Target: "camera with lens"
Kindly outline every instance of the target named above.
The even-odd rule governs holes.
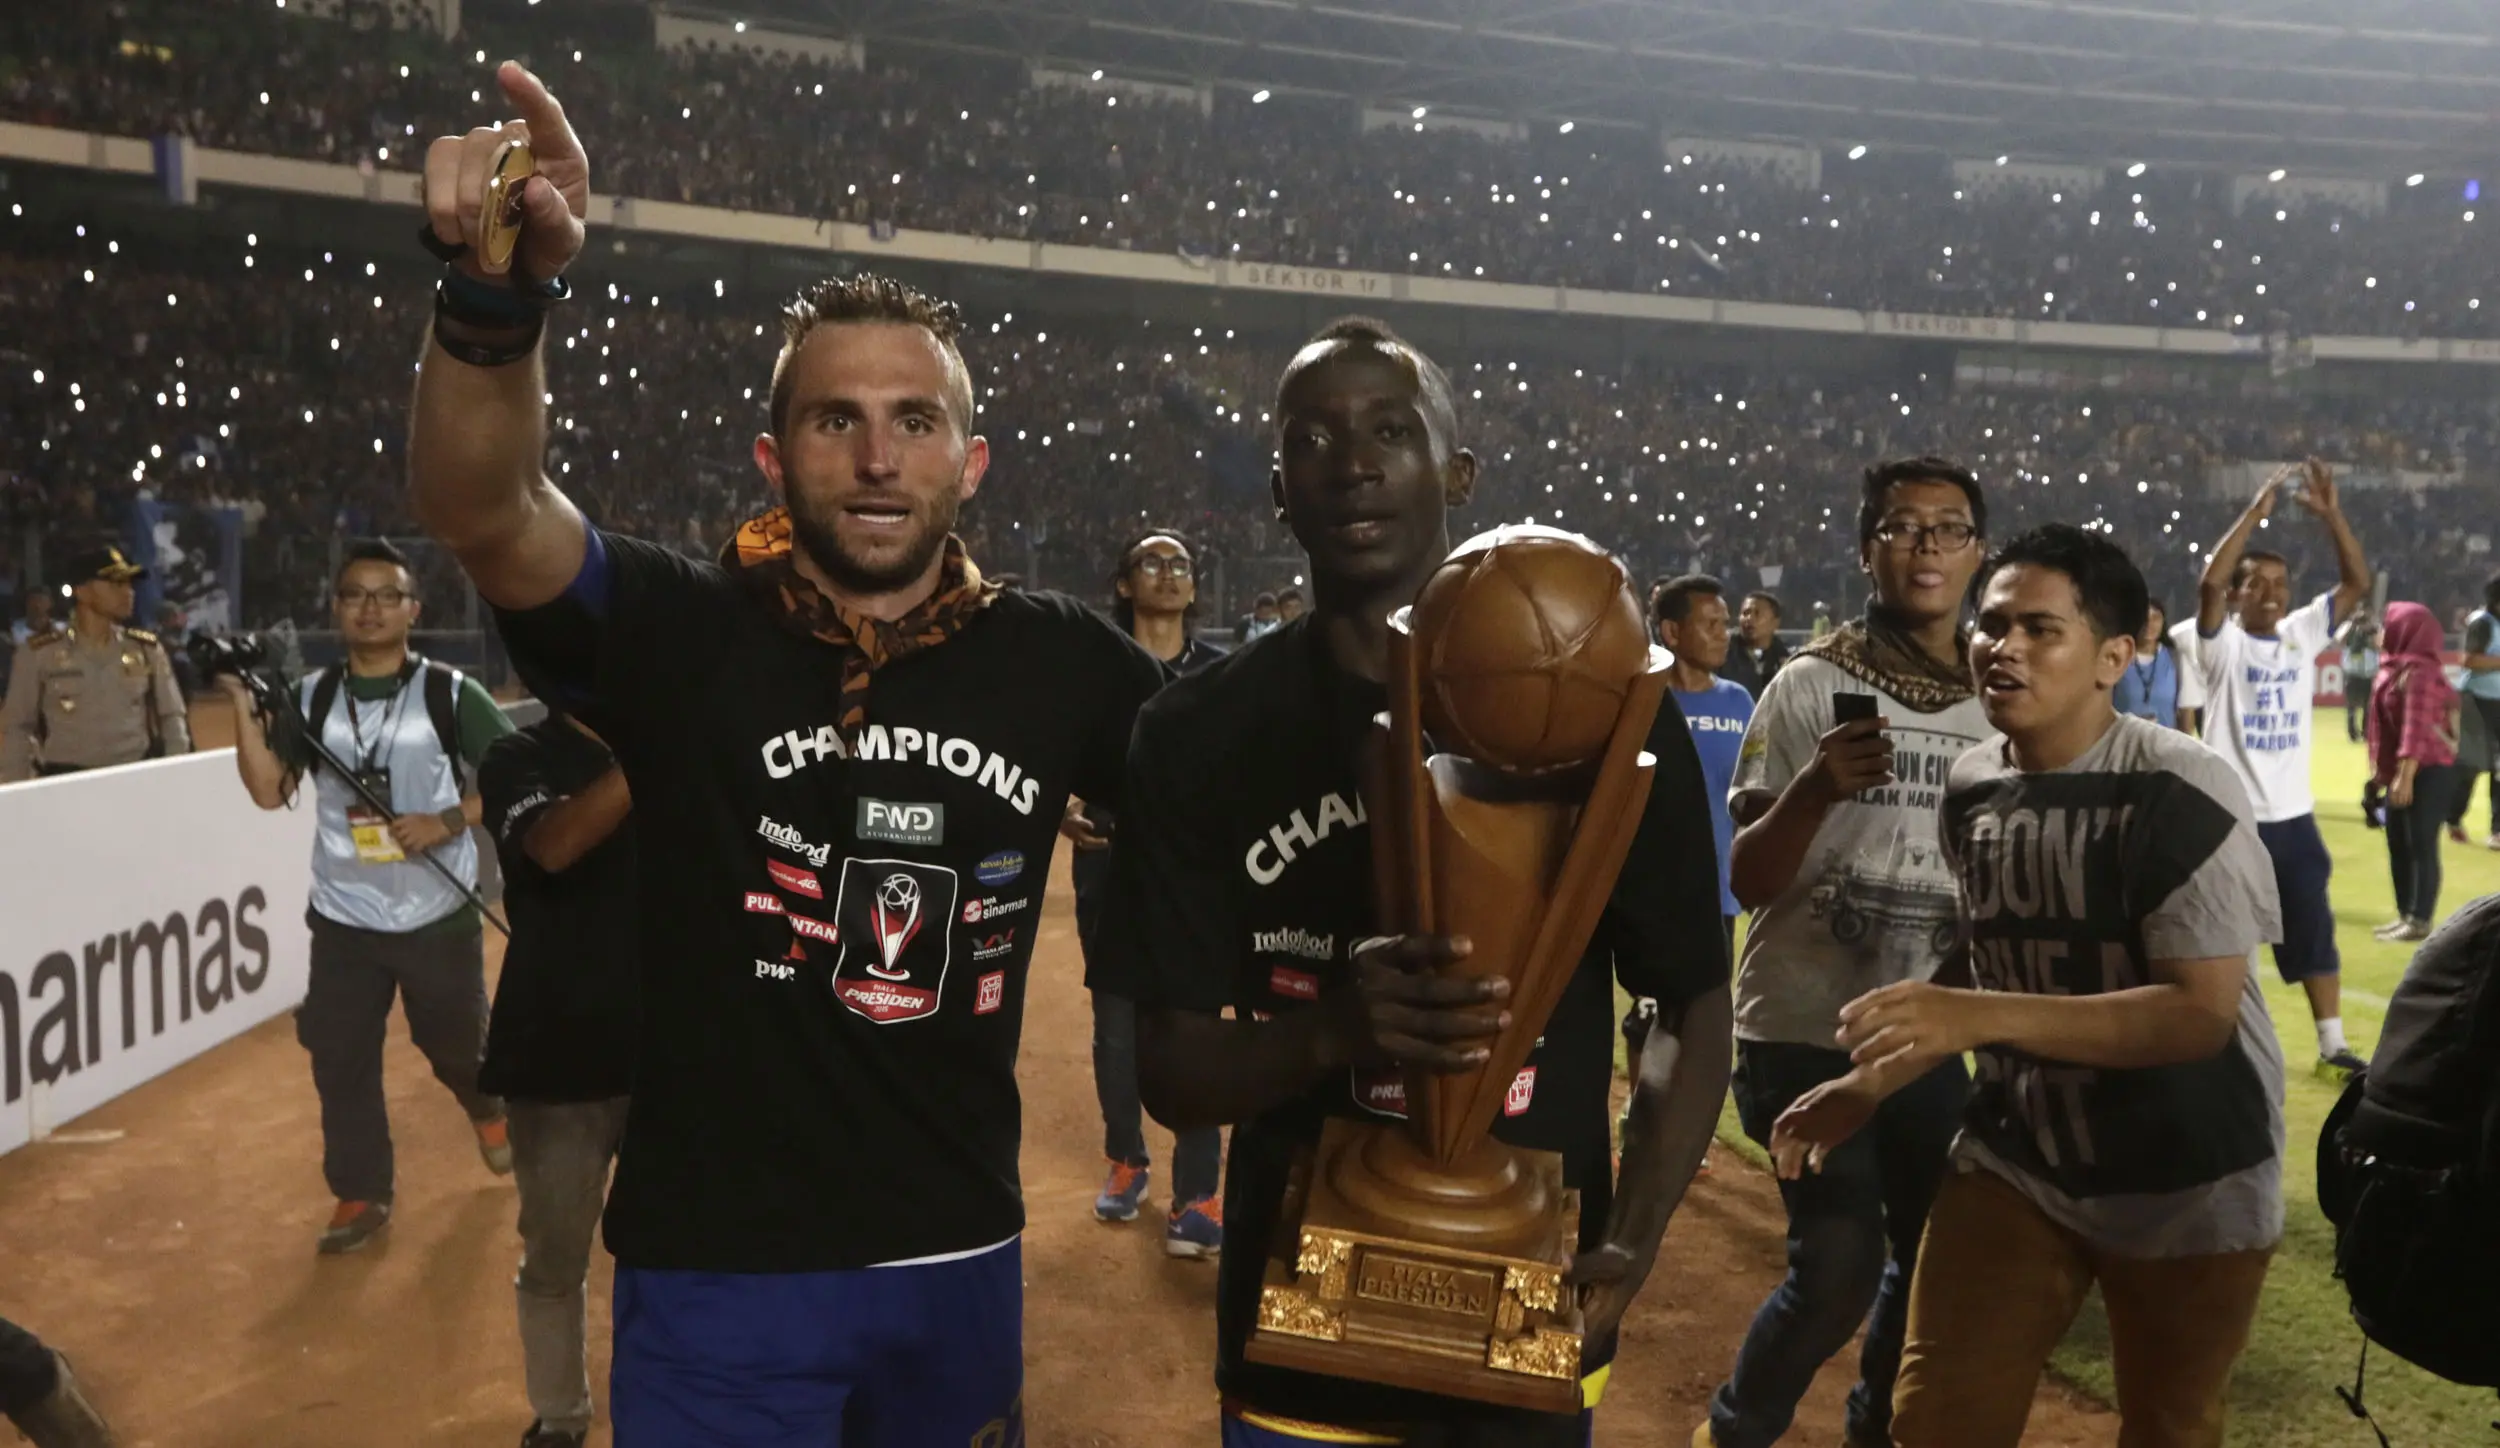
[[[249,678],[253,671],[263,668],[270,662],[266,643],[255,634],[218,635],[198,634],[189,641],[187,652],[192,663],[203,683],[225,674]]]

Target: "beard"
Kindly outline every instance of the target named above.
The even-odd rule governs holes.
[[[819,503],[805,488],[793,487],[786,491],[794,541],[836,587],[850,593],[873,594],[895,591],[919,579],[942,551],[958,517],[959,501],[950,488],[924,503],[911,503],[913,524],[907,535],[869,557],[847,547],[839,534],[840,507]]]

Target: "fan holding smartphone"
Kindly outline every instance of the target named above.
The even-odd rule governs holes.
[[[1971,683],[1959,627],[1970,582],[1983,553],[1984,501],[1975,476],[1945,459],[1916,458],[1868,469],[1858,517],[1861,565],[1873,592],[1866,615],[1803,647],[1765,686],[1743,744],[1734,785],[1730,887],[1752,914],[1736,981],[1738,1061],[1734,1091],[1744,1129],[1759,1142],[1795,1097],[1850,1070],[1837,1039],[1841,1006],[1885,984],[1932,978],[1956,939],[1956,888],[1937,841],[1938,804],[1946,771],[1957,756],[1991,733]],[[1736,1446],[1777,1440],[1818,1370],[1866,1322],[1867,1344],[1848,1410],[1849,1442],[1888,1442],[1893,1368],[1903,1338],[1914,1249],[1961,1115],[1968,1082],[1957,1057],[1884,1101],[1881,1126],[1846,1143],[1819,1175],[1782,1185],[1789,1216],[1790,1277],[1756,1319],[1710,1409],[1709,1441]]]

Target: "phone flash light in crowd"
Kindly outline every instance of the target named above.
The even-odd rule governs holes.
[[[1271,92],[1267,89],[1263,88],[1254,92],[1251,97],[1252,104],[1263,104],[1271,98]]]
[[[1561,123],[1558,129],[1560,134],[1569,134],[1574,130],[1576,122],[1566,121]]]
[[[1868,149],[1863,143],[1852,147],[1847,154],[1849,160],[1862,159],[1867,153]]]
[[[2136,162],[2129,166],[2126,173],[2129,178],[2138,178],[2144,175],[2148,169],[2146,163]]]
[[[1412,109],[1412,118],[1419,120],[1424,119],[1428,112],[1428,107],[1422,106],[1418,106]]]
[[[2481,188],[2479,180],[2469,180],[2465,185],[2463,192],[2463,199],[2469,202],[2477,201],[2481,193]]]
[[[2284,168],[2276,168],[2268,173],[2268,181],[2279,183],[2286,178],[2287,172]]]

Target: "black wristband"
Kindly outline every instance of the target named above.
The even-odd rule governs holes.
[[[539,322],[549,306],[570,296],[570,289],[558,278],[544,285],[532,285],[515,276],[509,286],[478,280],[456,265],[446,265],[437,285],[437,314],[470,326],[486,329],[521,327]]]
[[[534,317],[525,324],[527,330],[513,340],[499,343],[487,343],[459,338],[447,333],[443,324],[446,320],[465,325],[482,325],[454,315],[441,304],[439,297],[433,336],[436,344],[447,355],[468,365],[479,367],[500,367],[524,360],[535,352],[543,335],[544,317]],[[511,324],[492,324],[502,328]]]

